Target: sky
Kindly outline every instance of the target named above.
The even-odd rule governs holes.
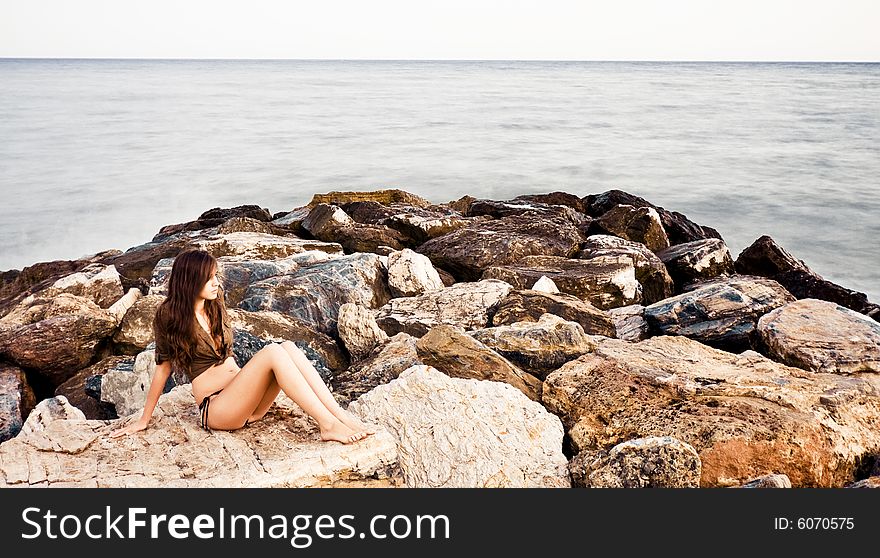
[[[407,0],[0,0],[0,57],[91,58],[193,58],[537,60],[880,61],[880,0],[504,0],[448,0],[431,2]]]

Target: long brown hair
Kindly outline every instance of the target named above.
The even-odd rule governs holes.
[[[153,324],[154,332],[163,331],[166,337],[171,360],[186,368],[190,366],[196,344],[197,327],[201,327],[195,319],[194,306],[198,296],[217,268],[217,261],[213,256],[203,250],[188,250],[178,255],[173,264],[168,286],[168,294],[157,310]],[[225,312],[222,286],[220,292],[216,300],[205,300],[204,308],[211,324],[213,338],[223,339],[223,320]]]

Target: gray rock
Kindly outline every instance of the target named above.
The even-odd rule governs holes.
[[[511,292],[501,301],[491,318],[491,326],[509,325],[516,322],[529,321],[537,321],[543,314],[548,313],[556,315],[566,320],[579,323],[586,334],[615,337],[615,327],[609,313],[599,309],[575,296],[562,293],[545,293],[532,290],[520,290]]]
[[[131,356],[110,356],[89,367],[82,370],[59,386],[54,392],[55,396],[63,395],[74,406],[83,412],[87,419],[100,420],[106,420],[118,418],[115,408],[112,404],[100,401],[100,394],[103,375],[114,370],[130,372],[134,369],[135,357]]]
[[[608,235],[591,235],[582,245],[577,257],[586,260],[604,256],[623,256],[631,258],[634,266],[636,279],[642,286],[642,299],[646,305],[672,296],[674,289],[674,284],[663,262],[643,244]]]
[[[27,381],[25,374],[21,369],[0,363],[0,443],[16,436],[21,429],[26,418],[36,404],[34,393]]]
[[[398,333],[382,345],[374,349],[372,353],[365,359],[352,365],[349,369],[342,371],[332,379],[332,384],[334,395],[341,405],[348,403],[380,385],[385,384],[396,378],[405,370],[416,364],[423,364],[418,356],[416,348],[416,338],[404,333]]]
[[[741,488],[793,488],[790,480],[785,474],[770,474],[750,481],[742,485]]]
[[[641,341],[650,337],[650,328],[648,323],[644,318],[645,307],[640,305],[632,305],[623,307],[611,309],[609,313],[615,329],[617,338],[623,340],[633,342]]]
[[[735,273],[733,260],[726,245],[722,240],[712,238],[675,245],[657,253],[658,258],[663,262],[679,289],[684,286],[691,283],[708,280],[723,275],[730,275]]]

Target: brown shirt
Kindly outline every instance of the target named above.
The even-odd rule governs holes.
[[[224,308],[221,312],[223,339],[213,340],[207,331],[196,321],[195,325],[196,335],[196,343],[190,368],[187,374],[191,381],[212,366],[224,362],[228,357],[233,356],[233,339],[232,330]],[[158,327],[155,333],[155,340],[156,344],[155,359],[156,364],[160,364],[171,359],[165,332]]]

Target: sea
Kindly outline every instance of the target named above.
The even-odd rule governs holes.
[[[149,241],[161,226],[193,220],[210,208],[257,204],[276,214],[306,204],[315,192],[400,188],[440,203],[466,196],[504,200],[521,194],[563,191],[581,196],[619,188],[717,229],[735,255],[765,233],[828,280],[866,293],[880,303],[880,63],[787,63],[459,61],[188,60],[0,59],[0,270],[18,269],[40,261],[76,258],[109,249],[124,250]]]

